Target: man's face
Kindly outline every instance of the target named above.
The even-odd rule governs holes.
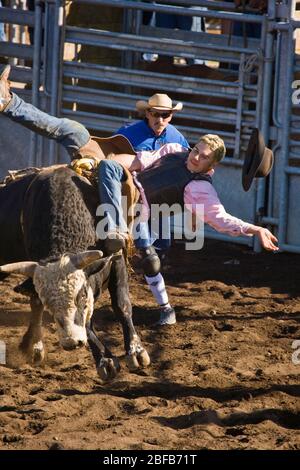
[[[187,162],[187,167],[191,172],[198,173],[205,173],[215,167],[217,163],[214,159],[214,153],[208,146],[208,145],[203,142],[198,142],[192,150],[190,151]]]
[[[146,117],[148,120],[148,124],[155,134],[155,135],[159,136],[164,130],[167,126],[171,120],[173,115],[172,111],[160,111],[153,109],[149,109],[151,110],[146,110]]]

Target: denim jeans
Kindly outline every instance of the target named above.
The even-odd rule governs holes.
[[[171,237],[170,224],[170,220],[167,220],[161,216],[160,215],[159,222],[159,232],[156,239],[153,244],[154,245],[156,249],[164,251],[169,249],[171,245]]]
[[[5,115],[14,121],[41,135],[55,140],[63,145],[71,156],[74,157],[78,149],[87,143],[90,137],[90,135],[86,128],[81,124],[72,120],[64,118],[58,118],[50,115],[38,109],[29,103],[25,102],[17,94],[12,94],[12,99],[2,114]]]
[[[125,178],[125,173],[123,167],[113,160],[104,160],[100,162],[99,169],[99,191],[102,210],[101,215],[105,217],[107,224],[106,230],[111,231],[118,229],[124,232],[127,232],[127,225],[123,216],[122,200],[121,185]],[[146,248],[152,244],[150,237],[148,226],[148,222],[141,222],[134,227],[134,241],[137,248]],[[98,234],[98,238],[105,238],[105,234]]]

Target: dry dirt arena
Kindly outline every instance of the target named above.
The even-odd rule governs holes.
[[[44,367],[34,367],[25,364],[17,353],[17,345],[25,329],[29,311],[26,299],[12,290],[20,279],[15,275],[0,284],[0,338],[7,343],[7,366],[1,366],[0,399],[0,449],[124,449],[128,450],[251,449],[300,449],[300,386],[299,382],[300,354],[291,345],[300,338],[300,256],[291,254],[254,254],[246,247],[208,240],[200,252],[185,252],[183,243],[172,248],[165,274],[170,296],[177,312],[178,323],[173,326],[157,328],[152,323],[159,317],[154,303],[139,273],[131,276],[131,292],[134,309],[134,320],[139,333],[151,356],[152,362],[150,367],[137,373],[128,373],[124,362],[121,329],[111,313],[107,294],[96,306],[97,329],[101,329],[108,343],[121,361],[122,369],[118,378],[111,384],[102,384],[95,372],[90,353],[87,349],[65,352],[59,347],[54,324],[49,316],[45,315],[45,340],[48,353]]]

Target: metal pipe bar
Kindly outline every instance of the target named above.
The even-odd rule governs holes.
[[[271,171],[269,178],[268,198],[267,203],[267,213],[270,218],[273,214],[274,201],[275,185],[275,171]],[[277,155],[276,155],[278,150],[280,149],[281,145],[278,141],[272,150],[273,150],[273,152],[275,161],[276,161]]]
[[[124,85],[127,84],[141,88],[153,88],[155,76],[155,84],[156,88],[163,88],[178,93],[205,95],[223,98],[230,100],[237,100],[237,85],[230,82],[215,81],[204,79],[198,79],[191,77],[182,77],[156,73],[150,76],[149,72],[144,72],[135,70],[129,71],[121,68],[86,64],[82,65],[74,65],[73,63],[64,61],[64,65],[63,73],[64,77],[79,78],[93,80],[100,82],[107,82],[120,84]]]
[[[6,42],[2,42],[1,45],[1,55],[4,56],[11,57],[15,57],[23,59],[33,59],[34,48],[30,45],[19,44]]]
[[[104,30],[92,29],[88,29],[72,26],[66,26],[66,42],[90,45],[96,46],[105,45],[110,48],[114,48],[117,46],[119,50],[130,47],[136,51],[153,48],[163,48],[160,50],[170,52],[175,51],[174,53],[183,51],[193,53],[193,50],[197,51],[203,49],[208,50],[215,53],[214,60],[217,60],[218,53],[220,49],[220,45],[216,45],[207,43],[201,44],[193,43],[193,41],[185,42],[180,40],[172,39],[169,36],[165,38],[151,38],[143,36],[138,36],[131,34],[122,34]],[[231,52],[233,59],[242,53],[249,54],[257,53],[257,49],[253,49],[242,47],[227,46],[222,52],[224,60]]]
[[[73,0],[73,3],[103,5],[119,8],[128,8],[146,11],[170,14],[189,16],[196,16],[208,18],[213,18],[224,19],[242,22],[262,24],[263,20],[262,15],[258,15],[226,12],[217,12],[213,11],[188,8],[180,8],[160,5],[153,3],[149,4],[139,1],[101,0]]]
[[[249,110],[243,110],[243,112],[242,113],[244,117],[248,117],[247,116],[251,117],[255,119],[256,115],[256,111],[254,109],[253,111]]]
[[[298,167],[296,167],[286,166],[285,169],[286,174],[289,175],[300,176],[300,168]]]
[[[75,102],[77,96],[87,97],[88,100],[93,100],[94,103],[98,105],[104,102],[114,102],[118,103],[122,102],[122,106],[118,106],[123,108],[123,105],[130,107],[131,110],[135,110],[134,103],[138,100],[144,100],[148,98],[143,95],[130,94],[113,91],[95,89],[72,85],[63,85],[64,98],[73,98]],[[225,117],[232,119],[236,118],[236,109],[227,107],[208,104],[202,104],[192,103],[181,100],[185,111],[189,109],[189,113],[205,112],[206,113],[217,113],[224,114]],[[248,111],[253,115],[254,111]],[[178,117],[182,117],[181,113]]]
[[[210,239],[214,239],[222,241],[224,241],[232,243],[237,243],[245,245],[252,246],[253,241],[251,239],[255,237],[233,237],[218,233],[219,232],[214,232],[210,229],[205,228],[204,232],[205,238]]]
[[[284,243],[280,245],[280,250],[283,251],[287,251],[293,253],[300,253],[300,246]]]
[[[225,157],[220,164],[220,165],[229,166],[240,168],[243,166],[243,160],[242,160],[235,158]],[[227,146],[227,143],[226,144]]]
[[[51,97],[51,90],[49,84],[50,80],[48,78],[49,74],[50,76],[49,69],[51,69],[51,64],[52,60],[49,60],[49,54],[50,46],[49,48],[50,36],[52,39],[52,33],[51,35],[49,31],[50,25],[51,25],[49,8],[50,6],[49,2],[48,2],[45,7],[45,24],[48,26],[44,28],[44,33],[43,62],[44,66],[43,75],[43,86],[45,95],[49,98]]]
[[[220,10],[236,11],[236,7],[234,4],[220,1],[214,1],[212,4],[211,0],[194,0],[193,3],[192,7],[198,6],[202,7],[206,7],[207,9]],[[191,6],[190,0],[159,0],[160,4],[164,5],[164,4],[173,6],[176,5],[185,5],[189,7]],[[249,9],[249,11],[253,11],[253,9]]]
[[[285,64],[286,75],[285,80],[286,78],[284,100],[284,125],[282,129],[281,137],[282,159],[285,170],[282,175],[281,182],[279,204],[279,229],[278,234],[279,246],[284,245],[286,241],[287,223],[287,212],[288,190],[288,180],[289,168],[287,164],[289,151],[290,139],[289,131],[291,112],[291,84],[293,75],[294,55],[295,46],[293,36],[293,28],[290,26],[287,37],[286,66]]]
[[[84,70],[90,74],[98,72],[103,73],[110,72],[114,72],[122,74],[127,74],[129,73],[142,79],[143,80],[149,76],[149,71],[135,70],[129,71],[125,69],[120,67],[108,66],[96,64],[85,63],[79,62],[75,65],[74,62],[64,61],[64,66],[75,73],[78,71]],[[230,92],[237,92],[239,86],[238,83],[224,80],[213,80],[206,78],[183,76],[178,76],[174,77],[174,75],[155,72],[155,78],[164,78],[168,80],[177,80],[180,82],[183,92],[186,88],[182,85],[187,82],[194,84],[198,86],[202,86],[205,84],[213,84],[218,87],[228,87]]]
[[[241,64],[244,63],[245,59],[245,54],[241,54],[240,60],[239,71],[239,80],[238,78],[239,88],[237,106],[236,128],[235,131],[235,144],[234,155],[235,157],[239,155],[240,154],[241,134],[241,123],[242,117],[243,97],[244,77],[244,69],[243,69]]]
[[[300,153],[298,154],[291,151],[290,150],[289,157],[291,159],[300,160]]]
[[[275,61],[274,82],[274,89],[273,104],[272,115],[273,121],[275,126],[279,128],[282,127],[282,123],[279,118],[278,115],[278,101],[279,79],[280,77],[279,72],[279,68],[281,52],[281,32],[279,32],[277,38],[276,44]]]
[[[266,40],[263,67],[262,97],[261,120],[260,128],[266,143],[269,139],[269,126],[271,110],[272,90],[271,86],[273,74],[273,67],[274,59],[273,54],[274,36],[268,31],[266,18],[264,18],[264,29],[266,32]],[[260,214],[265,204],[266,180],[264,179],[259,180],[257,185],[256,206],[256,215]],[[257,253],[261,251],[261,246],[257,239],[254,243],[254,249]]]
[[[40,1],[36,1],[35,6],[34,41],[33,67],[32,84],[32,103],[35,107],[39,107],[39,96],[41,55],[42,39],[42,9]],[[37,157],[37,140],[38,136],[35,132],[31,132],[30,135],[29,162],[29,166],[38,166]]]
[[[35,16],[34,12],[23,10],[1,7],[0,10],[0,22],[3,23],[14,24],[33,27],[35,23]]]
[[[33,72],[31,68],[26,68],[14,66],[12,66],[10,76],[11,81],[16,82],[31,83],[32,81],[32,72]]]
[[[174,91],[182,93],[202,95],[204,90],[209,92],[209,96],[226,97],[230,100],[237,100],[237,90],[233,89],[231,82],[219,82],[216,80],[196,79],[184,76],[182,77],[171,75],[164,75],[155,73],[155,85],[171,83]],[[120,84],[127,80],[135,79],[138,87],[143,87],[145,82],[149,82],[153,87],[153,77],[149,76],[149,72],[142,72],[135,70],[128,70],[115,67],[108,67],[104,66],[94,67],[88,67],[88,64],[84,64],[78,68],[78,65],[67,65],[64,70],[64,76],[75,78],[88,79],[92,76],[94,81],[103,81],[103,78],[110,82],[113,78],[121,77]],[[221,90],[221,92],[217,94],[217,90]],[[214,91],[215,95],[211,95]]]
[[[262,216],[261,219],[260,219],[263,224],[268,225],[278,226],[279,222],[279,219],[274,217],[264,216]]]
[[[120,94],[111,98],[109,94],[105,95],[99,92],[97,97],[93,94],[76,92],[75,90],[71,92],[66,91],[64,86],[63,102],[82,104],[93,106],[100,106],[104,108],[118,110],[121,108],[125,111],[132,112],[136,111],[133,105],[133,97],[125,98],[119,97]],[[181,112],[177,119],[180,123],[182,119],[188,119],[192,121],[207,123],[213,123],[218,124],[222,121],[223,125],[230,125],[235,128],[236,121],[235,114],[221,113],[211,110],[204,111],[196,114],[190,114],[196,111],[192,108],[190,109],[187,103],[183,108],[188,112]],[[248,125],[252,121],[241,120],[241,127]]]
[[[59,80],[60,54],[60,40],[61,28],[63,24],[63,7],[61,4],[61,0],[57,0],[55,4],[55,14],[54,24],[55,26],[52,41],[53,52],[52,57],[51,89],[50,113],[53,115],[57,115],[58,101],[59,92],[58,87],[60,82]],[[54,141],[50,141],[49,150],[49,161],[50,165],[57,163],[57,149],[54,144]]]
[[[139,32],[139,36],[143,36],[155,38],[167,37],[173,39],[181,40],[186,42],[191,41],[201,44],[201,43],[213,45],[218,48],[227,49],[229,45],[237,47],[244,47],[244,41],[243,37],[237,36],[230,37],[224,34],[209,34],[206,32],[202,32],[179,30],[146,25],[141,25]],[[260,45],[260,40],[249,38],[247,41],[248,51],[257,51]]]

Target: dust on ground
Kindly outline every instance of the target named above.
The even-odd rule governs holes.
[[[29,318],[28,300],[12,290],[21,279],[13,275],[0,284],[0,339],[7,344],[7,366],[0,366],[0,449],[144,449],[149,450],[172,449],[300,449],[299,365],[300,355],[292,346],[300,337],[300,256],[293,254],[255,254],[246,247],[207,240],[204,249],[198,252],[185,252],[183,244],[177,244],[171,249],[165,276],[171,300],[176,309],[178,323],[173,326],[157,328],[152,325],[159,315],[153,300],[140,274],[131,275],[131,294],[134,307],[134,322],[152,360],[151,367],[136,373],[129,373],[125,366],[121,329],[110,310],[109,298],[107,294],[97,303],[97,326],[116,355],[120,358],[122,369],[117,379],[109,384],[103,384],[96,374],[90,353],[87,349],[66,352],[59,348],[55,325],[46,313],[44,330],[46,347],[48,352],[46,363],[41,367],[33,367],[25,363],[17,348]]]

